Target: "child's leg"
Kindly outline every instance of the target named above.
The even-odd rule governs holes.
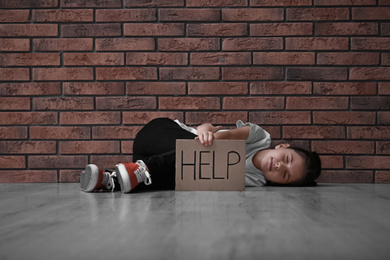
[[[152,179],[152,184],[147,187],[158,189],[174,189],[175,185],[175,157],[176,139],[193,139],[197,136],[183,129],[173,121],[167,118],[160,118],[151,121],[138,133],[134,141],[133,148],[133,162],[142,159],[149,169]]]

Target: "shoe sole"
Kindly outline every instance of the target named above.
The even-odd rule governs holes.
[[[121,191],[123,193],[127,193],[131,191],[131,183],[129,175],[125,166],[123,165],[125,164],[119,164],[115,166],[115,171],[117,174],[118,181],[120,185]]]
[[[98,180],[99,174],[99,170],[97,166],[93,164],[90,164],[86,166],[85,171],[82,172],[80,178],[80,186],[82,191],[87,192],[92,192],[96,186]]]

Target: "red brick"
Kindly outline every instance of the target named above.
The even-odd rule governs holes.
[[[281,8],[234,8],[228,9],[222,9],[222,20],[225,21],[252,21],[250,22],[257,21],[282,21],[284,18],[284,10]]]
[[[226,36],[224,37],[231,36],[247,36],[248,32],[247,25],[243,23],[211,23],[207,24],[187,24],[187,36],[222,36],[220,37]]]
[[[62,36],[65,37],[94,37],[115,36],[120,36],[122,33],[121,24],[117,23],[104,23],[98,24],[94,23],[96,24],[66,24],[62,25]]]
[[[390,36],[390,23],[381,23],[381,36]]]
[[[93,47],[93,39],[89,38],[80,39],[74,38],[65,38],[67,39],[59,38],[55,39],[51,38],[45,38],[41,39],[33,39],[34,46],[34,50],[37,51],[92,51]]]
[[[57,146],[55,141],[0,141],[0,154],[55,154],[57,149]]]
[[[101,167],[110,169],[114,169],[116,164],[123,163],[127,163],[132,162],[132,156],[126,155],[108,155],[110,156],[102,155],[93,155],[95,156],[91,156],[91,163],[96,164],[97,164]]]
[[[350,20],[350,14],[348,8],[290,8],[292,9],[287,9],[286,14],[286,21],[317,21],[338,20]]]
[[[314,94],[321,95],[377,95],[376,88],[376,82],[314,82]]]
[[[4,171],[0,171],[0,183],[43,183],[41,182],[50,183],[57,183],[57,171],[55,170],[16,170],[8,171],[10,170],[6,170]]]
[[[390,50],[390,37],[373,37],[365,38],[358,37],[354,38],[351,38],[351,49],[354,50]]]
[[[30,138],[33,139],[48,139],[46,140],[55,139],[53,140],[62,139],[89,139],[91,138],[90,129],[89,127],[53,127],[31,126],[30,129]]]
[[[18,23],[22,22],[26,23],[30,22],[30,11],[28,10],[0,10],[0,23]]]
[[[253,55],[253,64],[258,65],[310,65],[315,64],[315,52],[255,52]]]
[[[135,97],[129,96],[131,97],[124,96],[126,97],[97,97],[96,100],[96,108],[99,110],[128,110],[149,109],[156,109],[157,107],[156,98],[154,97]]]
[[[0,125],[33,125],[37,124],[42,125],[53,125],[58,123],[57,116],[58,118],[58,113],[54,112],[1,112],[0,115]]]
[[[280,95],[302,94],[303,95],[308,94],[312,94],[312,83],[310,82],[251,82],[250,87],[250,93],[253,95],[271,95],[275,94]]]
[[[346,168],[349,169],[389,169],[390,167],[390,156],[347,156],[346,159]]]
[[[283,109],[284,107],[284,98],[282,97],[224,97],[223,100],[223,109],[238,110],[251,110],[272,109]]]
[[[171,119],[173,120],[177,119],[182,122],[183,122],[183,112],[174,112],[166,111],[168,112],[152,111],[144,111],[140,112],[134,111],[128,112],[124,111],[123,114],[123,123],[126,124],[146,124],[152,120],[156,118],[162,118],[166,117]]]
[[[247,120],[247,112],[241,111],[237,111],[239,112],[187,112],[186,115],[186,124],[193,125],[193,127],[195,127],[199,125],[207,122],[215,125],[230,124],[235,125],[238,120],[248,121]]]
[[[343,156],[328,156],[322,155],[320,156],[321,160],[321,163],[322,169],[342,169],[344,166]]]
[[[183,23],[124,23],[124,35],[127,36],[184,36],[185,32],[185,28]]]
[[[351,105],[351,109],[356,110],[389,110],[390,106],[390,97],[384,97],[386,96],[378,97],[370,97],[364,96],[366,97],[351,97],[350,100]]]
[[[320,80],[318,81],[327,80],[347,80],[348,73],[347,68],[341,68],[321,67],[289,67],[291,68],[287,68],[287,79],[290,80],[311,80],[315,81]]]
[[[82,125],[113,124],[119,124],[121,121],[121,113],[119,112],[64,112],[60,114],[60,121],[61,125]]]
[[[390,82],[379,82],[378,85],[378,94],[381,95],[390,95]]]
[[[390,20],[390,7],[356,7],[352,8],[352,19],[355,20]]]
[[[8,67],[15,66],[58,66],[61,64],[60,59],[60,53],[8,53],[6,54],[0,54],[0,66]]]
[[[189,82],[188,85],[188,94],[191,95],[247,95],[248,93],[248,84],[245,82]]]
[[[223,7],[242,6],[247,6],[248,4],[247,0],[187,0],[186,2],[186,6],[189,7]]]
[[[220,43],[219,39],[215,38],[159,38],[158,41],[158,47],[160,51],[214,51],[220,49]]]
[[[250,35],[253,36],[287,36],[308,35],[312,35],[313,31],[313,23],[262,23],[260,24],[250,24]]]
[[[63,89],[64,95],[105,95],[103,96],[110,95],[125,95],[125,89],[124,82],[63,82]]]
[[[111,7],[121,7],[122,5],[122,1],[120,0],[106,0],[102,1],[90,0],[81,0],[83,1],[77,0],[61,0],[61,7],[78,7],[76,8],[85,7],[94,7],[98,8]]]
[[[219,21],[220,19],[220,10],[218,9],[205,9],[207,8],[201,9],[190,8],[188,9],[159,9],[159,20],[162,21]]]
[[[379,154],[390,154],[390,141],[377,141],[376,144],[376,153]]]
[[[133,141],[121,141],[121,150],[122,154],[133,154]]]
[[[256,124],[263,125],[278,125],[299,124],[311,124],[311,115],[310,111],[301,111],[297,112],[287,111],[282,111],[280,112],[249,112],[249,121]]]
[[[174,67],[170,67],[168,68],[160,68],[160,80],[218,80],[220,76],[219,69],[220,68],[212,67],[180,67],[178,68]]]
[[[99,39],[96,39],[96,50],[101,51],[140,51],[155,50],[155,40],[151,38],[103,38]]]
[[[56,82],[55,83],[47,82],[48,83],[44,82],[40,83],[0,83],[0,95],[3,96],[25,96],[46,95],[60,95],[61,93],[61,84]]]
[[[63,168],[84,168],[88,163],[88,157],[86,156],[63,156],[65,155],[58,156],[54,155],[56,156],[29,156],[29,166],[31,169],[38,168],[48,169],[52,168],[56,169]]]
[[[381,64],[383,65],[390,66],[390,53],[382,53],[382,57],[381,60],[382,60]]]
[[[150,52],[129,52],[126,57],[126,61],[127,65],[161,65],[165,66],[170,65],[187,65],[188,63],[188,54],[186,53],[176,53],[174,52],[170,53]]]
[[[37,9],[39,10],[33,10],[32,12],[33,22],[58,22],[56,23],[65,22],[92,22],[94,18],[93,15],[93,10],[91,9],[56,9],[42,10]]]
[[[142,0],[125,0],[124,2],[124,6],[127,7],[183,7],[184,5],[184,0],[150,0],[146,1]]]
[[[79,170],[60,170],[59,179],[60,177],[59,182],[62,183],[79,183],[80,181],[80,177],[81,171]]]
[[[28,81],[30,78],[30,73],[28,68],[0,68],[0,81]]]
[[[368,141],[313,141],[312,144],[312,149],[317,152],[323,154],[373,154],[374,152],[374,142]]]
[[[356,67],[354,68],[350,68],[349,71],[349,79],[352,80],[390,80],[390,67]]]
[[[220,101],[219,97],[159,97],[159,109],[168,110],[168,109],[173,110],[218,110],[221,108]]]
[[[74,65],[93,66],[100,66],[102,65],[107,66],[124,65],[124,54],[122,53],[64,53],[63,56],[64,66],[70,65]]]
[[[26,160],[24,156],[0,156],[0,168],[15,169],[21,169],[26,168]]]
[[[27,127],[0,127],[0,139],[27,139],[28,131],[27,132]]]
[[[390,112],[378,112],[378,124],[383,125],[390,125]]]
[[[345,128],[342,126],[283,126],[283,138],[290,139],[345,139]]]
[[[30,110],[31,103],[29,97],[0,97],[0,110]]]
[[[0,8],[43,8],[58,7],[58,4],[59,0],[36,0],[32,1],[18,0],[2,0],[0,3]]]
[[[152,67],[97,67],[96,70],[96,74],[97,80],[157,80],[157,69]]]
[[[371,53],[373,52],[368,53],[356,52],[347,52],[343,53],[337,52],[334,52],[330,53],[318,53],[317,56],[317,64],[322,65],[379,65],[380,53]]]
[[[96,18],[96,22],[130,22],[151,21],[156,21],[156,10],[154,9],[97,9],[95,14]]]
[[[379,5],[388,6],[390,5],[390,1],[388,0],[379,0],[379,4],[378,2]],[[373,1],[375,0],[371,0]]]
[[[250,0],[250,5],[253,6],[282,6],[280,7],[289,6],[311,6],[312,4],[312,0],[287,0],[289,1],[283,0]]]
[[[348,6],[353,5],[351,6],[358,5],[376,5],[376,0],[314,0],[314,5],[323,6],[332,6],[337,5],[344,6]]]
[[[375,112],[364,112],[346,111],[342,111],[334,112],[330,111],[322,112],[318,112],[314,111],[313,114],[313,120],[314,124],[328,124],[351,125],[374,125],[376,120]]]
[[[26,37],[47,36],[58,36],[58,25],[54,24],[0,24],[0,37]]]
[[[120,153],[120,141],[61,141],[59,144],[60,153],[63,154],[116,154]]]
[[[319,183],[372,183],[373,178],[373,174],[372,171],[342,171],[328,170],[322,172],[320,177],[316,180]]]
[[[97,126],[92,128],[92,138],[96,140],[97,139],[134,139],[139,131],[141,130],[142,126]]]
[[[283,68],[277,67],[227,67],[222,69],[222,79],[225,80],[280,80],[284,78]]]
[[[0,51],[30,51],[30,40],[28,39],[20,39],[4,38],[0,38]]]
[[[319,36],[330,35],[344,35],[348,36],[363,35],[378,35],[378,23],[360,22],[352,22],[348,23],[342,22],[344,23],[317,23],[315,26],[315,35],[321,35]]]
[[[251,54],[248,52],[213,52],[205,53],[201,52],[203,53],[191,53],[190,56],[191,65],[246,65],[250,65],[251,63]]]
[[[287,97],[286,100],[286,108],[289,109],[308,109],[312,110],[333,109],[347,109],[349,105],[348,102],[349,102],[348,97]]]
[[[303,51],[312,50],[348,50],[349,46],[349,39],[340,37],[293,37],[289,38],[286,38],[286,50],[305,50]]]
[[[390,183],[390,171],[376,171],[375,174],[375,183],[388,183],[386,184]]]
[[[131,96],[136,95],[186,95],[186,84],[183,82],[160,82],[162,81],[155,82],[141,82],[137,81],[135,82],[126,82],[126,93]]]
[[[351,127],[348,127],[347,130],[348,139],[379,139],[377,140],[384,139],[390,139],[390,128],[387,126],[355,126]]]
[[[33,68],[33,80],[38,81],[59,81],[80,80],[93,80],[94,78],[93,68],[72,68],[69,67],[65,68]]]

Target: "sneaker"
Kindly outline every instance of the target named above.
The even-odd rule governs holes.
[[[143,161],[139,160],[135,163],[128,163],[120,164],[116,165],[115,170],[117,174],[118,181],[120,185],[122,193],[127,193],[134,189],[138,184],[144,182],[146,186],[151,184],[151,177],[149,173],[146,169],[146,166]]]
[[[91,192],[103,190],[104,191],[110,191],[108,190],[114,191],[115,187],[116,177],[116,173],[108,171],[109,170],[104,170],[93,164],[89,164],[81,174],[80,178],[80,182],[81,190],[85,192]]]

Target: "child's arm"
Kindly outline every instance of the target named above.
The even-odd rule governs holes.
[[[197,127],[198,135],[199,136],[194,139],[200,140],[201,143],[206,146],[212,145],[213,140],[216,139],[245,140],[248,138],[250,131],[250,126],[247,126],[240,128],[225,131],[217,132],[217,131],[223,129],[220,125],[216,127],[209,123],[207,123]]]

